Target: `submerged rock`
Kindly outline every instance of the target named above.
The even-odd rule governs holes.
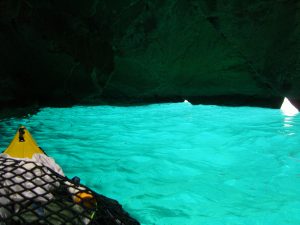
[[[0,97],[1,102],[31,103],[36,102],[42,104],[59,103],[63,104],[109,102],[143,102],[180,101],[187,99],[195,103],[207,103],[259,105],[277,107],[285,96],[300,101],[300,91],[297,87],[300,83],[300,28],[299,24],[300,4],[297,0],[272,1],[268,0],[241,1],[235,0],[224,1],[218,0],[135,1],[131,0],[121,1],[117,0],[69,1],[30,0],[26,1],[16,0],[14,4],[6,0],[0,4],[0,46],[2,50],[0,54]]]

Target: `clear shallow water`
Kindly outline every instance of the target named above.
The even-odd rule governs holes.
[[[28,127],[38,142],[62,167],[67,176],[71,177],[76,175],[81,177],[83,183],[103,194],[116,199],[136,218],[143,224],[175,225],[275,225],[300,224],[300,116],[291,117],[283,116],[279,110],[247,107],[235,108],[211,106],[194,106],[184,103],[163,104],[135,107],[114,107],[108,106],[61,108],[44,108],[39,113],[28,118],[18,119],[13,118],[0,121],[0,146],[3,150],[9,143],[20,123]]]

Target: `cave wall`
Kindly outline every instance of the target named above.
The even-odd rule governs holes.
[[[152,101],[188,99],[195,103],[239,103],[247,105],[252,101],[264,105],[276,105],[285,95],[299,102],[300,96],[299,86],[300,82],[300,0],[244,0],[122,0],[63,1],[53,0],[3,0],[0,4],[0,84],[0,102],[34,102],[45,103],[49,102],[94,103],[102,99],[113,101]]]
[[[80,1],[76,4],[72,1],[38,1],[6,0],[0,4],[0,76],[0,88],[0,102],[19,105],[35,103],[48,104],[70,104],[77,103],[86,98],[92,98],[96,95],[101,95],[103,89],[97,84],[108,78],[113,68],[113,51],[110,43],[111,38],[108,26],[94,19],[95,12],[93,8],[97,6],[97,1]]]

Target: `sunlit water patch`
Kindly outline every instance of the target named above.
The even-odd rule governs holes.
[[[0,148],[5,149],[20,123],[29,128],[39,144],[63,167],[68,177],[79,176],[85,184],[103,194],[116,199],[136,218],[143,224],[172,225],[277,225],[300,224],[300,119],[299,115],[293,117],[285,116],[279,110],[247,107],[235,108],[211,106],[195,106],[185,103],[129,107],[114,107],[108,106],[61,108],[45,108],[35,115],[21,119],[12,118],[0,121]]]

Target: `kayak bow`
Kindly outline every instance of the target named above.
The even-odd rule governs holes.
[[[3,153],[7,154],[11,157],[16,158],[32,158],[33,155],[37,153],[40,154],[45,154],[43,150],[38,146],[36,142],[33,138],[28,130],[23,126],[21,126],[18,130],[16,134],[10,144],[7,148]]]

